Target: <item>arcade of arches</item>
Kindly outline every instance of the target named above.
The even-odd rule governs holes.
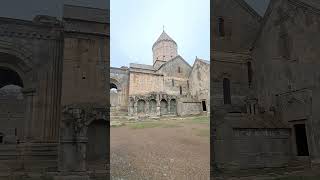
[[[111,110],[111,114],[119,114],[120,110],[122,114],[126,114],[131,117],[146,117],[150,116],[155,117],[170,115],[180,116],[195,115],[205,113],[210,113],[208,107],[210,106],[209,95],[209,84],[210,62],[202,59],[196,58],[192,66],[178,54],[177,44],[164,30],[152,47],[153,53],[153,65],[130,63],[129,67],[122,66],[121,68],[111,67],[110,72],[110,88]]]

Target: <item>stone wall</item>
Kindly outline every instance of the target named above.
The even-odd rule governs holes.
[[[206,106],[207,111],[209,111],[210,103],[209,97],[210,97],[210,71],[210,65],[209,63],[202,60],[200,60],[196,59],[191,72],[189,78],[190,93],[191,97],[196,99],[199,101],[205,101],[207,108]]]
[[[163,84],[164,78],[163,80],[163,75],[159,74],[152,73],[133,72],[130,72],[129,83],[129,96],[140,94],[145,94],[153,92],[163,92],[164,88]]]
[[[281,0],[272,2],[266,14],[263,27],[253,50],[253,56],[255,71],[255,80],[259,101],[264,108],[268,109],[275,104],[274,99],[275,94],[283,93],[288,91],[297,90],[305,88],[310,88],[319,87],[320,83],[319,78],[320,78],[318,58],[320,54],[318,50],[318,42],[320,41],[320,37],[318,36],[320,19],[319,13],[315,12],[313,7],[302,4],[304,3],[297,4],[292,1]],[[286,47],[284,51],[283,44],[286,43]]]
[[[249,94],[248,71],[246,63],[250,57],[249,55],[233,53],[215,52],[212,57],[213,58],[212,62],[213,70],[211,75],[213,87],[212,91],[213,97],[213,106],[217,107],[224,105],[223,88],[223,79],[225,78],[229,79],[230,83],[231,100],[231,104],[238,106],[243,106],[245,97]]]
[[[117,68],[111,67],[110,70],[110,84],[113,84],[117,86],[117,93],[111,93],[110,96],[110,103],[112,98],[113,98],[114,102],[115,100],[117,105],[118,103],[118,108],[127,110],[128,106],[129,90],[129,69],[125,67],[121,68]]]
[[[230,52],[246,52],[249,50],[251,43],[255,40],[255,36],[259,29],[259,21],[261,18],[256,12],[241,0],[216,0],[212,2],[211,29],[211,40],[212,46],[215,51]],[[223,18],[224,22],[224,28],[225,34],[223,37],[219,36],[218,29],[218,18]]]
[[[16,144],[18,140],[20,140],[18,141],[24,140],[24,125],[26,105],[25,102],[23,95],[21,91],[21,87],[17,86],[12,86],[8,86],[1,88],[0,89],[0,103],[1,101],[0,107],[1,111],[0,112],[0,123],[1,121],[0,131],[3,137],[2,142],[0,142],[0,144]]]
[[[177,115],[178,110],[178,101],[177,96],[171,95],[169,95],[164,93],[152,92],[154,93],[143,94],[132,96],[129,97],[129,106],[128,111],[130,116],[141,117],[156,117],[168,115]]]
[[[288,166],[289,161],[293,159],[291,136],[291,130],[288,128],[276,127],[270,128],[264,125],[264,123],[259,121],[258,122],[254,120],[250,121],[243,119],[248,117],[237,115],[233,115],[229,114],[224,120],[220,120],[216,119],[217,127],[218,127],[215,134],[213,143],[214,149],[214,157],[217,167],[226,170],[256,168],[271,168]]]
[[[177,108],[178,115],[183,116],[194,115],[198,115],[202,113],[203,112],[202,107],[202,106],[201,102],[185,102],[181,101],[183,102],[179,102]]]

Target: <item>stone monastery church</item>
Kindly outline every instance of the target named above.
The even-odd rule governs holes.
[[[192,67],[178,53],[177,44],[164,30],[152,47],[153,55],[153,65],[139,64],[131,63],[129,68],[124,66],[120,68],[111,67],[110,72],[110,97],[111,111],[122,111],[133,117],[156,117],[169,115],[174,116],[194,115],[209,112],[209,81],[210,65],[209,61],[196,58]]]

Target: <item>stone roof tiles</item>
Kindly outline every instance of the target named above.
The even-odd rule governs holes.
[[[144,69],[149,70],[155,70],[153,66],[152,65],[140,64],[134,63],[130,63],[130,68]]]
[[[162,33],[154,44],[153,47],[157,44],[162,41],[171,41],[175,43],[176,45],[176,43],[164,30]]]

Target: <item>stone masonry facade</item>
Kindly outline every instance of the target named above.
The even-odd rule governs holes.
[[[192,67],[178,53],[177,44],[164,30],[160,36],[154,44],[152,48],[153,52],[153,65],[140,64],[130,63],[130,67],[120,67],[122,68],[111,67],[110,82],[111,110],[123,111],[132,117],[149,117],[174,116],[195,115],[205,113],[209,113],[210,106],[209,97],[209,81],[210,65],[209,61],[196,58]]]
[[[319,165],[319,113],[318,108],[319,100],[319,57],[320,5],[317,0],[271,0],[264,15],[260,15],[243,0],[215,0],[211,5],[211,41],[212,45],[211,54],[211,127],[212,169],[219,169],[223,171],[256,168],[272,168],[294,166],[298,164],[302,164],[313,167]]]

